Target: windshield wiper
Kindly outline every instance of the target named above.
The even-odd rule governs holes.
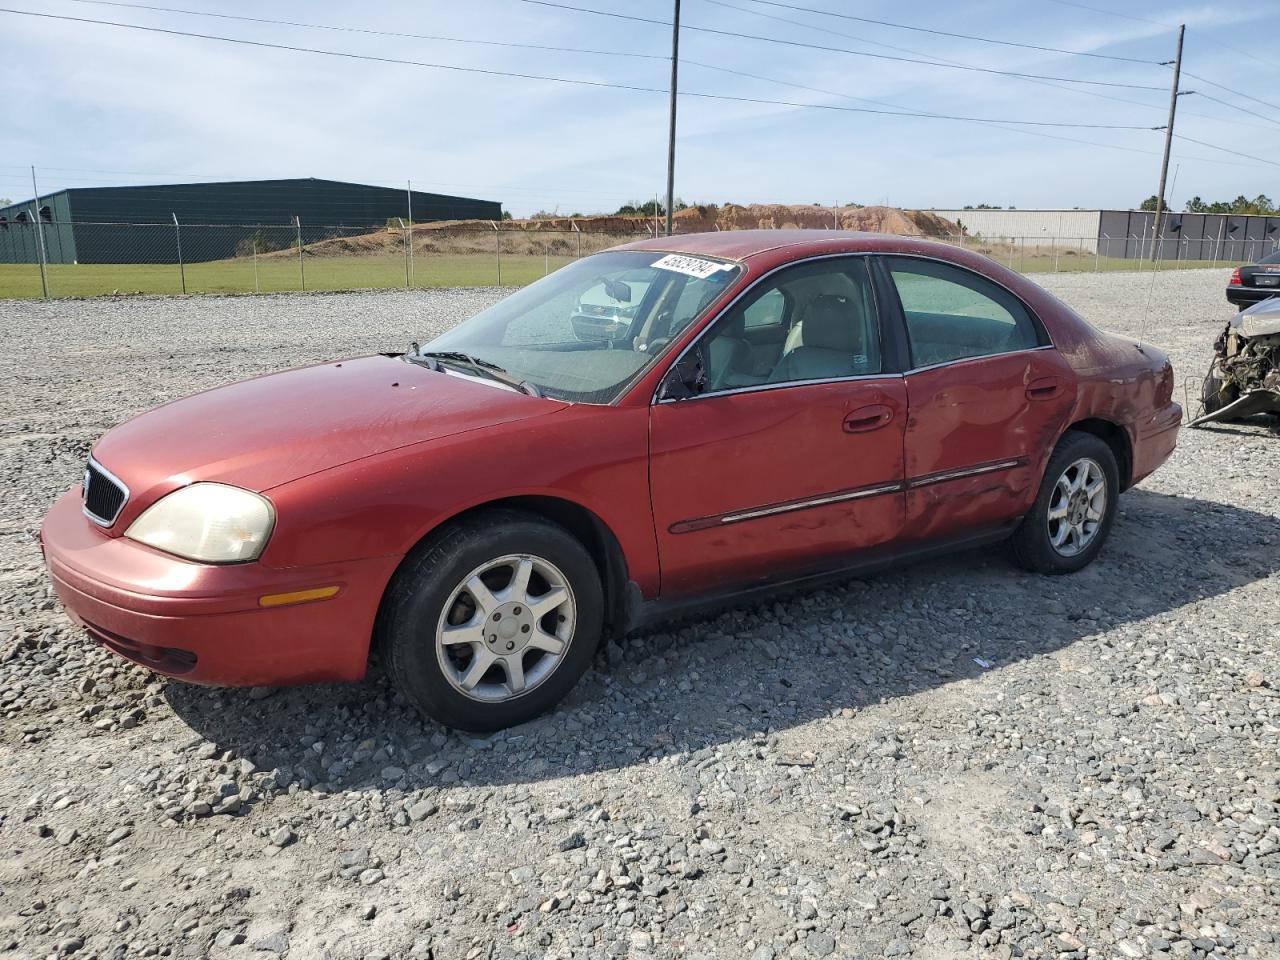
[[[421,351],[415,342],[404,356],[407,361],[416,363],[438,371],[441,362],[467,366],[478,375],[504,384],[534,397],[544,396],[537,385],[527,380],[522,380],[510,374],[502,366],[461,351]]]

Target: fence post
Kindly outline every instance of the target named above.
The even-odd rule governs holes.
[[[571,220],[571,225],[576,236],[577,250],[576,258],[580,259],[582,255],[581,246],[581,231],[576,223],[576,220]]]
[[[549,275],[549,244],[544,240],[544,277]]]
[[[412,289],[414,282],[414,257],[412,231],[413,227],[412,208],[412,195],[411,180],[406,180],[407,188],[406,194],[407,198],[407,211],[409,224],[408,247],[408,259],[409,281],[408,286]]]
[[[255,293],[260,293],[260,288],[258,268],[256,243],[257,233],[255,232],[251,237],[253,263],[255,284]]]
[[[300,222],[300,217],[295,215],[296,238],[297,240],[301,290],[306,292],[305,275],[305,270],[303,256],[303,249]]]
[[[502,287],[501,270],[501,256],[500,233],[498,225],[494,222],[490,221],[495,233],[495,248],[497,276],[497,286]]]
[[[1095,240],[1095,273],[1100,271],[1100,258],[1102,245]],[[1101,234],[1102,238],[1106,238],[1107,234]]]
[[[40,214],[39,203],[39,197],[34,166],[31,167],[33,190],[33,210],[37,231],[39,262],[43,297],[47,299],[49,295],[47,279],[47,263],[43,231],[43,222]]]
[[[396,217],[399,223],[400,223],[405,250],[405,286],[409,289],[411,282],[410,253],[409,254],[410,247],[404,219]]]
[[[178,262],[180,269],[181,292],[185,295],[187,291],[185,283],[185,268],[182,251],[181,242],[180,225],[175,212],[171,212],[171,214],[175,228],[175,234]]]
[[[1061,238],[1055,235],[1054,246],[1054,273],[1059,272],[1059,259]]]

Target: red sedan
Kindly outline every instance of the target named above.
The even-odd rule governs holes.
[[[555,705],[586,669],[600,639],[689,606],[998,540],[1010,540],[1015,561],[1040,574],[1072,573],[1093,560],[1105,542],[1120,493],[1155,470],[1173,452],[1180,418],[1169,360],[1153,347],[1099,332],[1032,282],[978,255],[936,243],[876,235],[761,230],[665,238],[628,245],[577,261],[408,353],[332,362],[250,380],[170,403],[111,430],[96,444],[82,484],[54,505],[41,530],[48,568],[65,607],[97,642],[162,674],[214,685],[271,685],[361,679],[375,644],[396,684],[427,713],[449,725],[483,731],[522,722]]]

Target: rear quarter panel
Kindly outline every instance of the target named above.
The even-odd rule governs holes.
[[[1060,349],[1078,377],[1077,397],[1066,426],[1089,418],[1105,420],[1122,428],[1128,438],[1131,457],[1129,474],[1121,479],[1126,487],[1143,478],[1168,457],[1176,440],[1176,429],[1181,419],[1181,408],[1172,401],[1172,375],[1168,357],[1158,348],[1123,337],[1096,330],[1076,318],[1079,328],[1065,327]]]

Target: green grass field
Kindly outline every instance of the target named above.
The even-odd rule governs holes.
[[[55,264],[48,267],[49,295],[57,297],[86,297],[114,294],[178,294],[183,290],[177,264]],[[258,257],[256,268],[251,257],[191,264],[184,266],[187,293],[240,293],[297,291],[302,289],[302,278],[296,257]],[[405,259],[399,256],[308,257],[304,265],[306,290],[340,290],[405,287],[406,281]],[[413,274],[414,287],[460,287],[497,285],[497,263],[492,255],[468,254],[435,254],[415,259]],[[523,286],[572,261],[572,257],[554,257],[503,255],[500,278],[503,286]],[[29,298],[42,296],[39,267],[33,264],[0,264],[0,298]]]
[[[177,264],[57,264],[48,266],[49,294],[54,297],[88,297],[115,294],[178,294],[183,290]],[[216,294],[299,291],[303,283],[296,257],[272,255],[253,258],[242,258],[189,264],[184,267],[188,294],[209,293]],[[345,290],[406,287],[405,260],[400,255],[307,258],[304,266],[306,290]],[[497,285],[498,280],[496,259],[489,254],[432,254],[414,259],[413,287],[461,287]],[[1076,252],[1025,254],[992,249],[992,258],[1022,273],[1152,270],[1150,261],[1103,257]],[[505,254],[500,265],[502,286],[523,286],[572,261],[573,257]],[[0,298],[37,298],[41,296],[40,271],[36,264],[0,264]],[[1166,261],[1157,265],[1160,270],[1196,268],[1232,268],[1234,262]]]

